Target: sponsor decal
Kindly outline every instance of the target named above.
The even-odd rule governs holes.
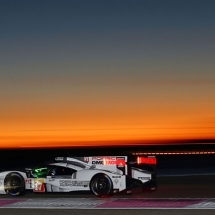
[[[126,170],[125,165],[126,167],[126,162],[124,157],[117,157],[116,165],[117,169],[121,170],[123,173],[123,175],[126,174]]]
[[[116,161],[117,168],[118,167],[124,167],[126,165],[125,158],[123,157],[118,157]]]
[[[105,159],[111,161],[115,161],[116,159],[116,157],[110,157],[112,156],[106,157],[101,156],[99,157],[92,157],[92,160],[103,161]]]
[[[114,182],[117,186],[118,183],[118,179],[115,179]]]
[[[125,161],[123,157],[123,159],[114,157],[92,157],[92,164],[95,165],[117,165],[119,167],[124,167],[125,165]]]
[[[31,184],[31,179],[26,179],[25,182],[27,184]]]
[[[103,161],[92,161],[92,164],[99,165],[116,165],[116,161],[108,160],[104,159]]]
[[[55,160],[58,161],[63,161],[63,157],[56,157]]]
[[[103,161],[92,161],[92,164],[97,165],[103,165]]]
[[[44,179],[34,179],[34,187],[33,191],[36,192],[45,192],[45,190]]]
[[[25,179],[25,183],[30,185],[30,188],[32,188],[32,180],[30,179]]]
[[[84,162],[88,163],[89,161],[89,157],[84,157]]]
[[[84,184],[81,182],[74,181],[70,180],[60,180],[59,183],[61,187],[86,187],[86,184]]]
[[[121,178],[121,176],[112,176],[112,178]]]
[[[139,180],[150,180],[150,177],[138,177]]]

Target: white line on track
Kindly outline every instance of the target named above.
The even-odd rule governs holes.
[[[94,209],[98,210],[103,209],[154,209],[188,209],[186,210],[195,209],[215,209],[215,198],[155,198],[135,198],[137,199],[121,198],[98,199],[92,198],[82,198],[76,199],[72,198],[40,199],[16,199],[0,199],[0,208],[29,209],[89,209]]]

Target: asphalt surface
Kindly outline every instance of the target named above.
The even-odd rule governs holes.
[[[123,210],[117,210],[113,209],[109,210],[74,210],[76,209],[68,210],[53,210],[27,209],[0,209],[0,214],[3,215],[39,215],[68,215],[75,215],[79,214],[84,215],[132,215],[161,215],[214,215],[214,210],[195,210],[197,209],[191,210],[176,210],[172,209],[168,210],[152,209],[154,210],[148,209],[143,209],[139,210],[137,209],[127,210],[129,209]]]

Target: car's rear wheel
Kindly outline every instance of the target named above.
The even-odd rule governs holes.
[[[11,173],[9,173],[6,177],[4,183],[4,185],[6,193],[12,196],[18,196],[23,194],[25,190],[25,183],[23,178],[19,173],[13,172]]]
[[[90,183],[90,188],[93,193],[94,194],[99,197],[106,197],[112,195],[113,191],[113,184],[109,176],[105,174],[96,174],[92,179]]]

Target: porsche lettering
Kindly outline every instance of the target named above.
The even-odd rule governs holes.
[[[92,157],[92,160],[105,160],[103,159],[107,160],[110,160],[115,161],[116,159],[116,157]]]

